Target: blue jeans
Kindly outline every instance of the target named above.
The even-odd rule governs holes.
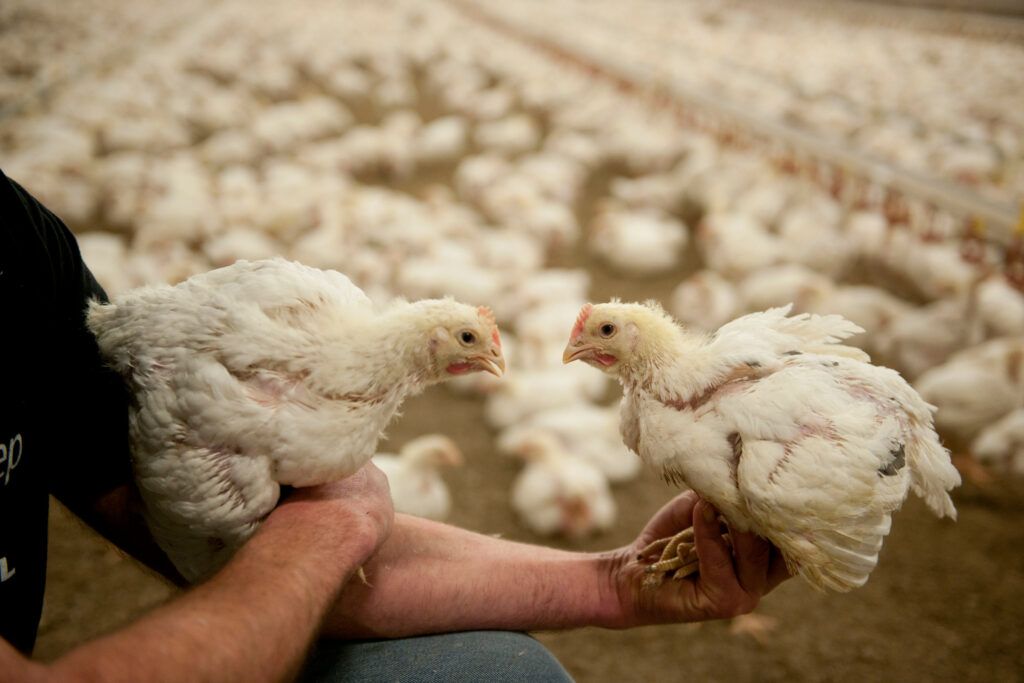
[[[533,638],[523,633],[502,631],[474,631],[424,636],[391,640],[355,641],[322,640],[317,643],[299,680],[308,683],[371,681],[375,683],[385,681],[414,682],[418,681],[471,682],[487,681],[524,682],[572,682],[571,678],[551,652]]]

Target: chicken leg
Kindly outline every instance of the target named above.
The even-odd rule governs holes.
[[[656,540],[644,548],[638,553],[637,560],[643,562],[652,562],[644,568],[649,577],[644,581],[644,586],[654,586],[659,585],[664,577],[670,573],[676,581],[697,572],[698,565],[692,526],[672,536]]]
[[[693,528],[689,527],[671,537],[657,539],[642,549],[637,556],[638,561],[648,561],[657,556],[657,560],[646,566],[644,571],[650,576],[645,584],[652,585],[657,585],[663,577],[671,573],[674,580],[680,580],[697,572],[699,566],[699,562],[694,541],[694,533]],[[722,537],[731,545],[729,535],[725,533]]]

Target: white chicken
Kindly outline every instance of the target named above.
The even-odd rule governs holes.
[[[788,315],[788,307],[743,316],[721,327],[713,336],[679,327],[658,305],[613,303],[584,306],[576,322],[562,360],[581,360],[618,378],[622,385],[621,430],[625,442],[669,482],[686,483],[717,508],[736,530],[756,532],[780,549],[790,569],[818,588],[845,591],[864,584],[873,568],[895,511],[912,488],[939,516],[957,516],[948,492],[961,480],[933,429],[931,409],[894,370],[869,364],[863,351],[836,343],[861,329],[839,316]],[[692,548],[680,537],[663,543],[662,557],[648,571],[691,570]]]
[[[874,335],[873,348],[884,363],[896,369],[916,384],[918,378],[928,371],[945,363],[955,354],[964,348],[976,345],[982,339],[983,331],[976,317],[970,314],[968,302],[962,299],[943,299],[918,307],[909,307]],[[926,396],[927,401],[935,402]]]
[[[514,155],[524,153],[536,147],[541,139],[541,131],[537,122],[529,116],[524,114],[517,114],[507,118],[480,123],[476,128],[473,135],[474,141],[479,147],[485,150],[507,155]]]
[[[424,126],[418,131],[414,140],[414,155],[419,164],[433,164],[454,163],[465,154],[468,144],[468,122],[461,116],[446,116],[434,120]]]
[[[710,331],[715,329],[735,316],[740,306],[740,297],[734,284],[713,270],[705,269],[692,274],[673,289],[670,299],[670,308],[675,317],[686,324]]]
[[[788,263],[757,270],[747,275],[739,282],[737,289],[743,308],[747,311],[756,311],[785,305],[791,302],[796,312],[810,312],[830,298],[836,286],[830,278],[799,263]]]
[[[776,233],[784,245],[789,260],[837,278],[845,273],[854,255],[846,243],[847,237],[838,227],[841,210],[839,204],[830,197],[819,193],[813,193],[797,200],[782,213],[777,222]]]
[[[877,338],[902,316],[912,309],[912,304],[879,287],[867,285],[837,285],[831,289],[831,293],[814,303],[806,312],[824,314],[828,313],[839,314],[864,329],[864,333],[848,338],[847,343],[863,349],[873,356]]]
[[[591,464],[567,451],[555,436],[541,429],[537,429],[517,440],[513,454],[526,459],[527,464],[514,480],[511,495],[512,506],[521,521],[534,532],[543,536],[563,536],[569,538],[581,538],[610,529],[615,520],[617,509],[607,479]]]
[[[571,453],[585,460],[600,470],[611,484],[629,481],[636,477],[642,465],[638,458],[623,444],[620,436],[618,412],[615,406],[601,406],[585,402],[578,402],[566,406],[539,412],[503,431],[498,440],[500,450],[512,452],[525,440],[538,430],[547,432],[559,440],[563,447]]]
[[[1024,293],[1011,282],[1004,274],[995,274],[979,282],[975,291],[976,311],[978,317],[984,326],[986,334],[991,337],[1018,335],[1024,335]]]
[[[656,208],[629,209],[608,205],[594,219],[591,224],[590,248],[607,264],[620,273],[635,277],[663,274],[677,267],[689,238],[688,229],[680,220]]]
[[[595,385],[589,382],[586,377],[558,371],[559,367],[537,369],[521,369],[491,390],[488,394],[484,412],[486,421],[492,428],[500,430],[521,422],[538,413],[584,402],[590,402],[599,399],[604,392],[605,384]],[[523,345],[521,340],[517,347],[517,359],[523,356]]]
[[[997,338],[962,350],[951,356],[946,362],[931,368],[914,380],[914,386],[928,402],[937,406],[936,423],[946,437],[965,442],[971,440],[985,427],[1018,408],[1024,408],[1024,336]]]
[[[388,479],[395,511],[439,521],[445,520],[451,511],[451,494],[438,468],[460,466],[464,462],[461,451],[452,439],[441,434],[428,434],[408,441],[400,448],[398,453],[376,453],[371,461],[384,472]]]
[[[786,248],[782,241],[764,226],[748,215],[734,212],[719,212],[706,214],[698,224],[695,235],[701,255],[707,267],[730,279],[738,279],[760,269],[786,262]]]
[[[971,443],[970,451],[974,459],[979,463],[1000,472],[1010,472],[1017,475],[1024,475],[1024,406],[1007,414],[998,420],[982,429]]]
[[[281,485],[310,486],[351,475],[371,458],[384,428],[406,398],[450,377],[481,370],[500,375],[505,370],[499,335],[489,309],[471,307],[452,300],[395,301],[380,310],[343,274],[277,259],[236,264],[194,276],[174,287],[156,286],[131,290],[106,305],[91,303],[87,323],[96,336],[103,358],[123,376],[133,396],[129,422],[134,472],[152,534],[186,580],[199,580],[216,570],[253,532],[278,501]]]

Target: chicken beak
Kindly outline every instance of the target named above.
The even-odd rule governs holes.
[[[563,365],[576,360],[582,360],[591,364],[598,363],[603,366],[610,367],[617,362],[616,357],[602,352],[600,346],[592,344],[581,345],[579,342],[570,342],[567,346],[563,353]]]
[[[470,358],[479,368],[497,377],[501,377],[504,373],[505,369],[505,362],[503,356],[498,351],[493,351],[491,357],[480,355]]]
[[[563,364],[567,364],[575,360],[579,360],[586,354],[594,351],[594,347],[590,345],[580,345],[570,342],[564,350],[562,358]]]

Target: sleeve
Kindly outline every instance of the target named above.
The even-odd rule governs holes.
[[[0,172],[0,201],[4,226],[0,240],[0,267],[8,271],[7,305],[32,345],[21,344],[21,352],[29,357],[7,359],[22,366],[21,372],[32,372],[31,385],[35,387],[35,405],[49,422],[47,452],[50,492],[72,507],[78,507],[131,480],[128,440],[128,394],[119,377],[103,365],[94,337],[85,325],[85,312],[90,299],[108,299],[84,263],[74,237],[65,224],[19,185]]]

